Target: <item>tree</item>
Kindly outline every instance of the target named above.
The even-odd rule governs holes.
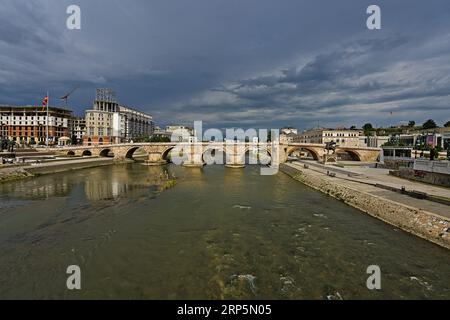
[[[447,121],[444,125],[444,127],[450,127],[450,121]]]
[[[426,121],[423,125],[423,129],[430,129],[437,128],[436,122],[434,120],[430,119]]]
[[[430,160],[432,161],[438,158],[439,154],[437,150],[435,148],[431,148],[430,151]]]
[[[162,143],[167,142],[171,142],[171,139],[169,137],[160,135],[152,135],[154,136],[150,137],[148,142],[160,142]]]
[[[410,122],[409,120],[408,127],[412,128],[415,127],[416,123],[415,121],[411,120]]]
[[[354,125],[353,124],[350,128],[350,130],[356,130],[356,126]]]
[[[373,130],[373,127],[371,123],[366,123],[366,125],[365,123],[363,127],[362,127],[364,131],[369,131]]]

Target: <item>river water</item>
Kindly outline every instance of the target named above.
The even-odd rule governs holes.
[[[386,224],[323,194],[309,188],[281,173],[275,176],[260,176],[258,166],[250,166],[244,169],[230,169],[219,166],[208,166],[202,169],[189,169],[175,166],[149,167],[137,163],[88,169],[44,176],[0,185],[0,298],[77,299],[107,299],[111,298],[158,299],[387,299],[428,298],[450,299],[450,252]],[[78,265],[81,269],[81,291],[69,291],[66,286],[68,265]],[[377,264],[381,270],[381,290],[370,290],[366,288],[367,268]],[[166,176],[177,178],[173,188],[167,182]]]

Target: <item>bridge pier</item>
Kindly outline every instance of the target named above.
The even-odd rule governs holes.
[[[228,168],[238,169],[241,168],[245,168],[245,153],[246,155],[245,149],[245,145],[240,145],[232,144],[231,146],[227,146],[226,162],[225,166]]]
[[[144,164],[148,166],[160,166],[165,165],[168,163],[167,161],[163,159],[161,153],[151,152],[149,153],[148,154],[148,159],[144,161]]]
[[[235,169],[239,169],[247,167],[243,164],[226,164],[225,167]]]
[[[183,166],[185,167],[192,168],[201,168],[205,166],[206,165],[203,160],[203,150],[202,145],[197,144],[193,144],[185,148],[183,151],[185,151],[187,155],[187,160],[183,162]]]

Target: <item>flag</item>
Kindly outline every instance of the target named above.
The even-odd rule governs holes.
[[[47,108],[48,102],[48,96],[47,96],[43,99],[42,104],[43,108],[42,111],[45,111],[46,106]]]

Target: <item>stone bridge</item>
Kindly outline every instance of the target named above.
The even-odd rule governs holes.
[[[217,163],[226,165],[230,167],[243,167],[246,163],[246,155],[257,155],[257,159],[266,159],[266,162],[260,161],[263,164],[276,163],[283,163],[287,161],[289,156],[296,151],[308,152],[315,160],[321,161],[326,153],[323,144],[312,144],[294,143],[286,144],[264,143],[224,142],[213,142],[191,143],[138,143],[107,145],[73,146],[47,150],[62,156],[78,156],[113,157],[118,161],[129,159],[133,159],[133,157],[138,150],[147,157],[146,163],[150,165],[160,165],[168,163],[170,161],[177,163],[174,159],[184,166],[202,166],[206,164]],[[363,148],[337,147],[337,153],[347,153],[353,160],[367,162],[374,162],[378,161],[381,149],[375,148]]]

